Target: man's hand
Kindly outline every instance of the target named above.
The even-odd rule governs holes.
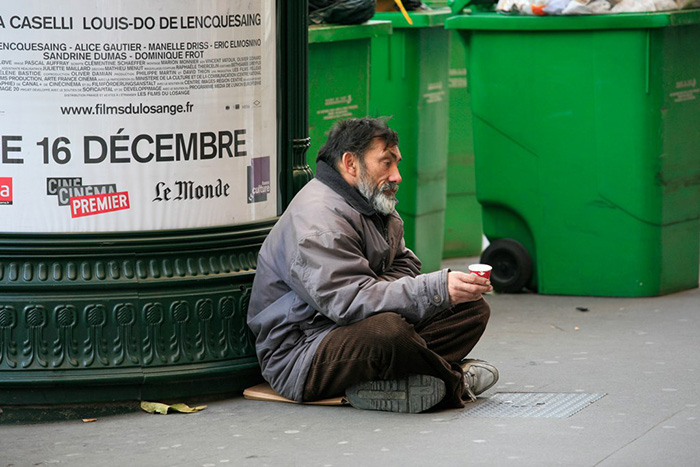
[[[450,271],[448,274],[448,291],[451,304],[455,305],[460,303],[478,300],[481,298],[481,294],[491,291],[493,288],[489,280],[478,276],[474,274],[470,274],[458,271]]]

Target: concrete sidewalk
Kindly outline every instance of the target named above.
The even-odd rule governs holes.
[[[495,294],[488,297],[493,313],[488,329],[471,356],[494,362],[502,373],[499,383],[466,409],[409,415],[362,411],[347,407],[324,407],[250,401],[239,396],[207,403],[209,408],[196,414],[152,415],[140,412],[101,418],[89,424],[80,420],[28,425],[0,425],[0,466],[68,465],[73,466],[366,466],[636,466],[689,466],[700,465],[700,289],[660,297],[635,299]],[[568,417],[552,418],[517,414],[519,393],[566,395],[606,394]],[[499,416],[484,416],[473,413],[478,406],[502,409]],[[458,259],[448,265],[463,268]],[[499,405],[493,401],[505,393]]]

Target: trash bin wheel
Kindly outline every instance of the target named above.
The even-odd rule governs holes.
[[[520,292],[529,282],[532,276],[532,260],[530,255],[526,248],[519,242],[513,239],[506,238],[496,240],[489,245],[484,251],[481,256],[481,263],[491,265],[493,269],[491,273],[490,279],[495,291],[500,292],[509,293]]]

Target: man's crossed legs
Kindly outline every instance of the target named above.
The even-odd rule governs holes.
[[[322,341],[315,355],[305,384],[304,402],[341,396],[347,393],[351,404],[360,408],[406,412],[421,412],[439,403],[444,407],[464,407],[464,403],[494,385],[498,378],[498,371],[492,366],[482,361],[464,360],[484,333],[490,314],[489,305],[482,299],[454,306],[413,326],[397,313],[383,312],[359,322],[334,329]],[[411,391],[415,396],[412,400]]]

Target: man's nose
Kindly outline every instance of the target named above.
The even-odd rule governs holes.
[[[400,184],[402,180],[398,167],[395,167],[391,174],[389,178],[389,182],[397,184]]]

